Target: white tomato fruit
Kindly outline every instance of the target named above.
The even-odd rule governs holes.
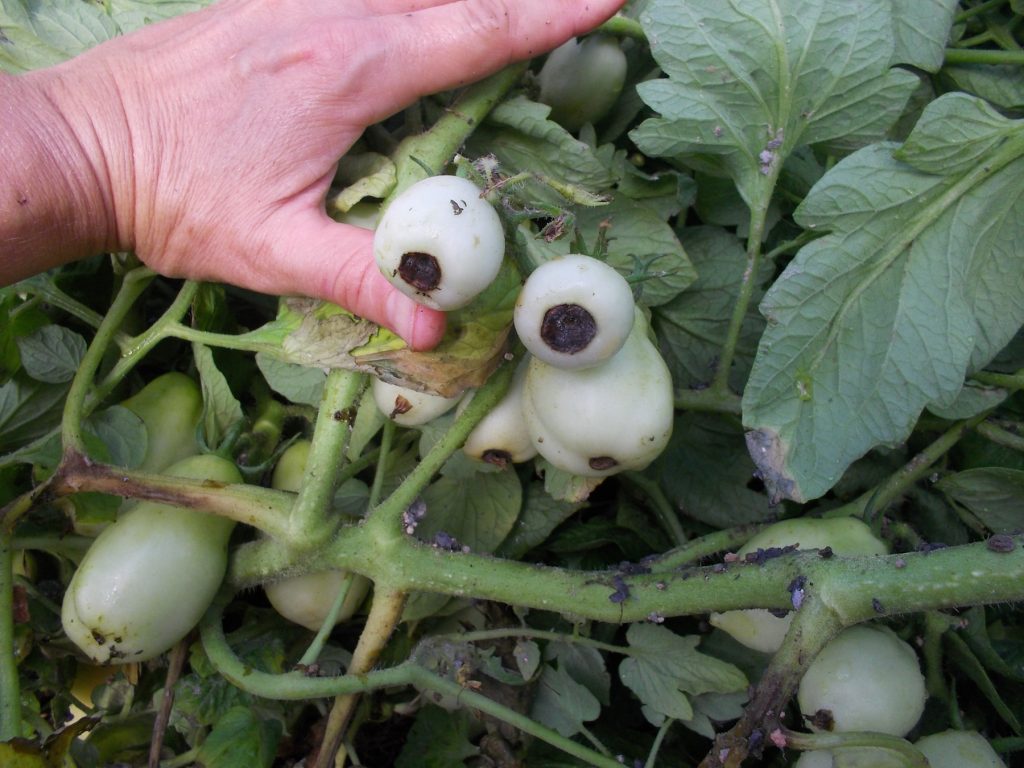
[[[845,630],[824,647],[805,672],[798,689],[798,701],[803,716],[817,728],[822,728],[824,719],[836,732],[871,731],[904,736],[916,725],[924,709],[927,696],[924,678],[914,649],[886,628],[858,625]]]
[[[416,301],[432,308],[445,311],[457,309],[468,304],[494,280],[503,261],[505,246],[504,231],[496,211],[471,181],[457,176],[443,175],[428,178],[414,184],[396,197],[381,215],[374,234],[373,249],[378,268],[389,282]]]
[[[532,355],[545,363],[562,368],[584,368],[598,365],[606,361],[622,348],[634,324],[634,301],[631,288],[623,276],[606,263],[585,255],[571,254],[553,259],[536,268],[527,279],[517,299],[513,317],[517,335]]]

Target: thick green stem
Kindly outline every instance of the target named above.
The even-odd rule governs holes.
[[[972,374],[971,378],[983,384],[1013,390],[1013,391],[1024,389],[1024,372],[1018,372],[1011,374],[1007,374],[984,371]]]
[[[86,454],[83,432],[83,423],[86,413],[86,401],[95,375],[110,345],[121,326],[129,310],[154,277],[154,273],[146,268],[138,268],[126,275],[121,289],[117,294],[86,352],[70,387],[65,404],[61,428],[63,449]]]
[[[9,535],[0,531],[0,742],[4,742],[21,736],[21,720],[20,691],[17,661],[15,657],[13,598],[13,549]]]
[[[678,410],[701,412],[713,412],[740,415],[742,411],[742,402],[740,397],[731,391],[708,388],[700,390],[676,390],[674,394],[674,407]]]
[[[717,531],[697,538],[644,563],[654,572],[665,572],[696,563],[703,559],[721,552],[734,551],[743,545],[756,533],[764,527],[763,525],[751,524]]]
[[[778,728],[786,705],[793,696],[806,669],[821,650],[843,627],[840,617],[810,589],[793,619],[782,645],[773,657],[758,683],[742,717],[729,731],[717,737],[713,746],[699,768],[738,768],[752,752],[758,757],[759,746],[750,744],[751,734],[757,729],[763,734]]]
[[[972,64],[995,65],[1024,66],[1024,51],[1015,50],[1011,51],[1003,50],[968,48],[947,48],[945,55],[945,64]]]
[[[491,110],[521,77],[527,65],[523,63],[513,65],[482,81],[468,87],[453,107],[426,132],[406,139],[400,144],[393,158],[396,164],[397,184],[389,197],[393,197],[412,184],[428,176],[420,162],[436,174],[442,172],[454,155]]]
[[[98,492],[130,498],[144,499],[219,515],[256,527],[269,535],[287,540],[289,515],[295,495],[289,493],[243,484],[219,486],[207,482],[124,469],[119,467],[93,463],[75,453],[67,456],[44,493],[36,501],[87,491]]]
[[[322,544],[336,529],[338,521],[329,513],[336,480],[343,461],[354,413],[354,406],[366,381],[365,375],[338,369],[331,371],[326,381],[299,494],[289,520],[289,542],[303,552]]]

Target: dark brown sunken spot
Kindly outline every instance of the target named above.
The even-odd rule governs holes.
[[[597,334],[597,322],[591,313],[582,306],[575,304],[561,304],[547,310],[542,321],[540,335],[543,341],[554,351],[566,354],[574,354],[585,349]]]
[[[422,252],[407,252],[402,255],[398,269],[398,273],[405,282],[419,291],[426,293],[434,290],[439,286],[442,276],[441,268],[436,258],[430,254]]]
[[[610,469],[618,465],[618,461],[612,457],[605,456],[596,457],[590,458],[588,463],[591,468],[598,471],[602,471]]]
[[[508,451],[500,449],[489,449],[483,452],[482,457],[483,461],[501,468],[507,467],[512,461],[512,456]]]

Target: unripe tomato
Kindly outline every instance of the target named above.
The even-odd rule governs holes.
[[[561,368],[585,368],[602,364],[622,348],[634,324],[634,299],[629,284],[614,268],[599,260],[584,255],[570,254],[544,263],[530,274],[517,300],[514,312],[514,322],[517,334],[530,353],[543,362]]]
[[[196,439],[196,429],[202,414],[203,403],[200,387],[194,380],[182,373],[170,372],[155,378],[134,395],[123,401],[121,405],[131,411],[141,419],[145,425],[148,439],[145,457],[138,469],[158,472],[187,457],[195,455],[200,451]]]
[[[534,357],[527,370],[523,402],[523,413],[535,447],[541,455],[555,466],[574,475],[589,477],[605,477],[622,471],[643,469],[660,454],[668,442],[673,425],[674,399],[670,373],[659,353],[646,335],[647,324],[638,310],[633,329],[623,348],[600,366],[582,369],[562,369],[551,366]]]
[[[370,581],[364,576],[341,570],[332,570],[289,577],[264,585],[264,590],[271,604],[281,616],[312,631],[318,631],[323,624],[340,590],[347,584],[348,588],[343,604],[336,617],[336,624],[349,619],[361,605],[370,588]],[[311,443],[301,439],[288,447],[281,456],[272,476],[272,488],[295,492],[300,490]]]
[[[921,738],[914,744],[928,760],[931,768],[1006,768],[1005,764],[985,738],[976,731],[947,730],[943,732]]]
[[[817,712],[829,713],[833,730],[838,732],[871,731],[903,736],[915,726],[923,712],[927,696],[924,677],[921,673],[917,656],[913,648],[887,629],[863,625],[845,629],[821,651],[805,672],[798,689],[798,702],[804,717],[813,722]]]
[[[524,419],[522,406],[526,374],[530,357],[526,355],[518,365],[507,393],[475,427],[463,445],[463,452],[471,458],[503,467],[510,463],[520,463],[533,458],[537,453]],[[472,392],[459,403],[457,414],[461,413],[472,400]]]
[[[539,100],[552,107],[550,118],[573,133],[587,123],[595,123],[602,119],[615,103],[624,85],[627,72],[627,60],[616,38],[603,35],[592,35],[581,41],[573,38],[549,54],[538,76],[540,88]]]
[[[381,216],[374,235],[373,248],[378,267],[387,280],[415,301],[438,310],[453,310],[467,305],[495,279],[502,263],[505,245],[503,227],[495,210],[472,182],[457,176],[434,176],[415,183],[395,198]]]
[[[62,621],[66,634],[93,661],[104,664],[143,661],[167,651],[193,628],[211,603],[223,579],[227,567],[228,541],[235,522],[218,516],[143,500],[123,513],[96,538],[70,581],[62,606]],[[213,455],[189,456],[166,470],[169,475],[225,483],[241,483],[241,477],[234,463]]]
[[[461,399],[461,395],[449,398],[404,387],[374,378],[371,385],[373,397],[378,408],[383,415],[401,426],[411,427],[424,425],[455,407]]]
[[[798,545],[801,550],[830,548],[838,556],[866,556],[888,554],[887,545],[875,536],[867,525],[855,518],[818,519],[814,518],[798,518],[779,522],[767,527],[749,540],[737,553],[742,556],[760,549],[781,548]],[[773,654],[780,647],[792,621],[792,614],[777,616],[765,609],[747,609],[710,614],[710,623],[726,632],[743,645],[757,651]]]

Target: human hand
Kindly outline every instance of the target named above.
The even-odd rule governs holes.
[[[165,275],[226,282],[266,293],[324,298],[390,328],[419,350],[437,344],[444,330],[443,314],[417,305],[390,286],[377,270],[371,252],[372,232],[334,222],[324,211],[324,199],[338,160],[366,128],[421,97],[480,79],[512,62],[538,55],[602,22],[621,5],[621,0],[364,0],[340,3],[335,0],[223,0],[207,9],[161,23],[97,47],[66,64],[37,74],[78,140],[102,191],[106,245],[136,252],[145,263]]]

